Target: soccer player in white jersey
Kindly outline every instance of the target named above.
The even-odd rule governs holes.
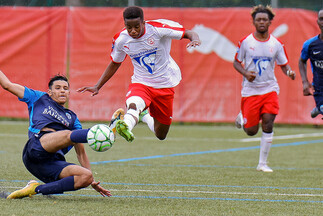
[[[236,70],[243,76],[241,106],[241,110],[236,119],[236,126],[241,129],[242,126],[247,135],[252,136],[258,133],[260,119],[262,122],[262,135],[260,145],[260,149],[259,162],[257,168],[258,171],[269,172],[274,172],[267,164],[267,159],[273,138],[273,131],[274,121],[279,109],[278,97],[279,91],[279,87],[274,72],[275,62],[280,66],[283,72],[293,80],[295,79],[295,73],[288,64],[288,58],[283,44],[276,38],[267,32],[274,16],[271,6],[266,6],[258,5],[253,8],[251,14],[255,28],[255,32],[245,37],[239,41],[238,48],[233,65]]]
[[[140,119],[149,125],[148,126],[155,134],[158,139],[163,140],[166,138],[172,120],[174,92],[174,87],[178,85],[181,79],[181,72],[178,66],[170,55],[171,43],[173,38],[178,40],[185,38],[190,40],[186,47],[192,47],[199,46],[201,42],[197,34],[191,30],[187,30],[177,23],[169,20],[164,20],[144,21],[143,11],[140,7],[134,6],[126,8],[123,13],[125,28],[120,32],[114,36],[112,45],[111,60],[112,60],[98,81],[97,84],[91,87],[83,87],[77,90],[80,92],[91,91],[93,96],[99,93],[99,89],[114,75],[128,54],[134,67],[134,73],[132,77],[132,82],[129,86],[128,92],[126,95],[126,103],[127,111],[125,114],[122,108],[118,109],[113,115],[110,126],[115,132],[115,130],[129,142],[133,141],[134,137],[132,130]],[[146,111],[149,107],[149,113]]]

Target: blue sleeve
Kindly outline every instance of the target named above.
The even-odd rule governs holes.
[[[73,130],[76,129],[82,129],[82,126],[78,118],[76,116],[76,119],[74,123]]]
[[[30,89],[27,87],[25,87],[24,96],[23,98],[17,98],[21,101],[27,103],[28,107],[29,107],[42,96],[47,93],[39,91],[31,89]]]
[[[316,37],[311,38],[308,40],[304,42],[303,47],[301,53],[301,59],[305,60],[306,61],[308,60],[309,56],[309,47],[311,43],[317,39],[318,39],[318,36],[314,36]]]
[[[306,40],[308,41],[304,42],[303,47],[301,53],[301,59],[305,60],[306,61],[307,61],[309,57],[308,50],[310,42],[310,40]]]

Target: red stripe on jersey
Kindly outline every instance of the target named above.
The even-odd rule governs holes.
[[[287,59],[287,63],[282,65],[277,65],[280,66],[284,66],[288,64],[289,62],[289,60],[286,50],[284,43],[279,39],[272,35],[270,36],[274,37],[278,42],[280,42],[283,47],[285,55]]]
[[[250,35],[248,35],[244,37],[238,42],[238,49],[240,49],[242,42]],[[236,52],[235,57],[234,57],[236,61],[239,61],[237,62],[242,63],[242,61],[241,61],[237,58],[238,52]]]
[[[119,36],[120,36],[121,32],[125,30],[125,28],[122,29],[122,30],[114,35],[112,41],[113,45],[115,43],[115,39],[116,41]]]
[[[155,27],[166,28],[168,28],[179,31],[185,31],[185,28],[181,27],[175,27],[169,26],[169,25],[154,21],[147,21],[145,22]]]

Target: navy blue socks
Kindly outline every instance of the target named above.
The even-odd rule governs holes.
[[[73,130],[70,136],[71,141],[75,143],[87,143],[87,134],[89,130],[90,129],[80,129],[78,130]]]
[[[74,188],[74,176],[70,176],[65,178],[64,178],[54,182],[52,182],[37,186],[35,190],[37,192],[35,193],[40,193],[44,195],[55,194],[60,194],[66,191],[73,191],[78,190]]]

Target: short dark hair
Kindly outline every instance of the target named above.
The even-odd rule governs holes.
[[[59,80],[66,81],[68,84],[69,85],[68,79],[64,76],[62,75],[55,75],[55,76],[51,78],[48,84],[49,89],[51,89],[54,82]]]
[[[251,15],[253,19],[254,20],[257,13],[267,13],[270,21],[274,19],[275,14],[272,9],[272,7],[268,5],[266,6],[264,6],[260,4],[261,5],[255,6],[254,6],[251,12]]]
[[[123,15],[124,20],[127,19],[133,19],[140,18],[143,22],[144,18],[143,11],[140,7],[134,6],[129,6],[131,7],[128,7],[124,10]]]

